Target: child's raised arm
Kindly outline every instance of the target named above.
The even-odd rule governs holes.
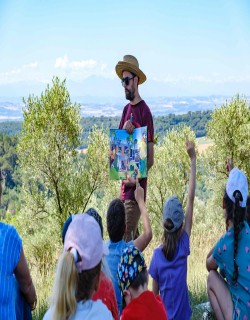
[[[191,168],[189,180],[188,195],[185,220],[184,229],[190,237],[192,227],[193,209],[194,199],[195,195],[196,179],[196,154],[194,144],[192,141],[186,141],[186,146],[187,152],[191,160]]]
[[[141,214],[142,223],[143,231],[141,235],[136,239],[134,241],[134,245],[142,252],[147,246],[151,240],[152,238],[152,230],[150,222],[145,203],[144,198],[144,192],[143,188],[139,185],[138,179],[136,179],[136,183],[135,198],[139,206]]]

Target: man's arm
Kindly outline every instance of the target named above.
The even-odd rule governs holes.
[[[151,226],[144,199],[144,192],[143,188],[139,185],[138,179],[136,179],[136,183],[135,198],[139,206],[141,214],[143,229],[143,233],[135,240],[134,241],[134,245],[141,251],[143,251],[147,246],[151,240],[152,238],[152,231]]]
[[[148,170],[153,166],[154,162],[154,142],[148,142],[147,160],[147,164]]]

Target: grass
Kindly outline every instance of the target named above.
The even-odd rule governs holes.
[[[200,320],[204,311],[196,307],[197,305],[208,301],[206,289],[207,276],[208,274],[206,268],[206,258],[207,254],[223,232],[224,230],[224,225],[221,211],[215,210],[207,205],[205,206],[200,206],[198,202],[195,205],[194,219],[192,233],[190,241],[190,251],[191,253],[188,259],[188,276],[187,278],[192,310],[193,310],[192,320]],[[32,268],[32,276],[36,287],[38,298],[37,310],[34,312],[33,319],[38,320],[42,319],[47,309],[49,298],[51,295],[55,271],[55,266],[52,265],[49,270],[49,274],[42,276],[38,273],[36,269]],[[161,230],[153,230],[154,238],[144,252],[144,256],[147,264],[149,266],[153,251],[161,242]],[[149,289],[152,289],[152,279],[149,279]],[[106,229],[104,216],[103,218],[104,224],[104,230]],[[58,251],[53,254],[57,255]],[[107,235],[104,236],[107,240]]]
[[[213,141],[205,136],[204,137],[200,137],[196,139],[198,145],[205,144],[212,144],[213,142]]]

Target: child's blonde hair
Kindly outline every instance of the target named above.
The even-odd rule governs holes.
[[[76,297],[77,286],[78,280],[78,275],[75,263],[73,254],[70,252],[63,252],[59,260],[54,284],[53,295],[52,300],[53,320],[67,320],[75,313],[77,304]]]

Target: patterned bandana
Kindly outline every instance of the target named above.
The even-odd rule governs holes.
[[[117,276],[118,278],[118,283],[120,288],[122,292],[127,289],[129,288],[129,287],[141,271],[146,268],[146,266],[144,258],[141,252],[135,246],[131,245],[123,251],[118,268]]]

